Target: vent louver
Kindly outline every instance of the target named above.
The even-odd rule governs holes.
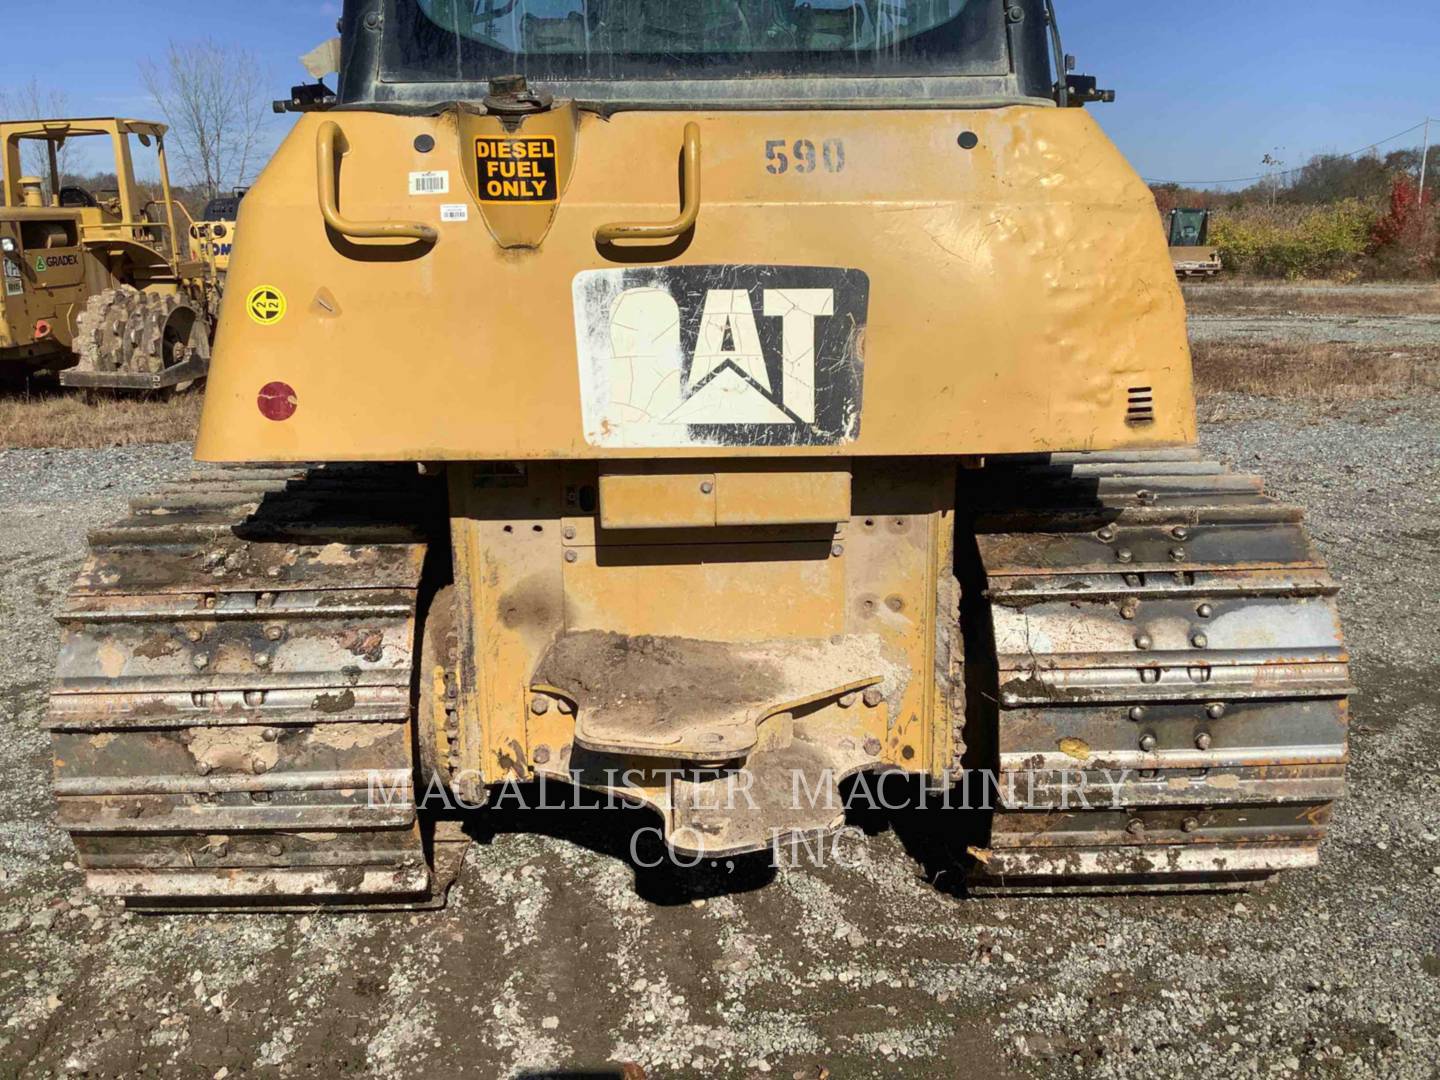
[[[1155,419],[1154,402],[1152,388],[1148,386],[1141,387],[1130,387],[1128,391],[1127,411],[1126,418],[1127,423],[1134,425],[1153,423]]]

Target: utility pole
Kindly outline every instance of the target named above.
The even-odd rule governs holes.
[[[1274,156],[1284,149],[1277,147],[1273,153],[1267,153],[1262,160],[1262,164],[1271,170],[1271,205],[1275,206],[1278,196],[1279,180],[1281,175],[1278,171],[1285,163]]]
[[[1430,128],[1431,120],[1427,117],[1425,123],[1424,146],[1420,168],[1419,191],[1419,205],[1423,211],[1428,165],[1428,157],[1430,146]]]

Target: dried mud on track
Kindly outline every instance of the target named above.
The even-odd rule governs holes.
[[[40,726],[57,639],[49,617],[81,558],[84,529],[116,514],[126,497],[188,467],[178,446],[108,451],[13,451],[0,455],[0,694],[0,1076],[549,1076],[636,1060],[654,1077],[836,1076],[1432,1076],[1440,1051],[1440,669],[1437,657],[1440,480],[1433,457],[1440,399],[1426,396],[1399,407],[1371,402],[1336,417],[1248,398],[1232,402],[1244,420],[1207,427],[1205,450],[1269,475],[1275,492],[1310,505],[1315,536],[1340,579],[1357,680],[1350,799],[1341,807],[1319,870],[1294,873],[1256,896],[975,901],[959,896],[950,866],[957,829],[944,812],[857,816],[827,866],[768,869],[744,863],[693,878],[631,865],[628,835],[652,820],[636,811],[487,812],[447,911],[420,915],[133,917],[84,894],[50,796],[48,744]]]

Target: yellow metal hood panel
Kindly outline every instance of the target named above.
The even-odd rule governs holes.
[[[502,247],[472,192],[474,119],[405,117],[346,110],[304,118],[244,202],[197,450],[208,460],[491,459],[689,456],[978,454],[1170,444],[1194,440],[1193,400],[1182,302],[1150,192],[1084,111],[1019,106],[984,110],[839,111],[577,114],[575,137],[561,136],[560,194],[539,247]],[[869,281],[864,321],[851,344],[864,374],[856,421],[830,441],[763,439],[727,445],[598,445],[593,421],[587,431],[575,310],[577,276],[625,268],[698,267],[830,267],[857,272]],[[419,221],[440,229],[435,245],[342,239],[326,229],[317,202],[316,133],[327,119],[341,124],[348,149],[339,168],[339,207],[349,219]],[[701,127],[702,202],[694,233],[675,242],[621,249],[596,247],[596,227],[615,221],[664,221],[679,209],[681,132],[689,120]],[[1128,391],[1144,387],[1154,399],[1155,420],[1138,426],[1126,422]],[[707,297],[677,297],[683,319],[700,319]],[[745,352],[743,319],[716,349]],[[770,327],[762,294],[756,283],[753,318]],[[424,134],[435,140],[429,153],[415,147]]]

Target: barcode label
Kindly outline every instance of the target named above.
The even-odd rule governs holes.
[[[413,172],[409,174],[409,190],[411,195],[437,195],[448,194],[450,190],[450,179],[448,171],[433,171],[429,172]]]
[[[467,204],[442,204],[440,208],[441,222],[467,222],[469,218],[469,208]]]

